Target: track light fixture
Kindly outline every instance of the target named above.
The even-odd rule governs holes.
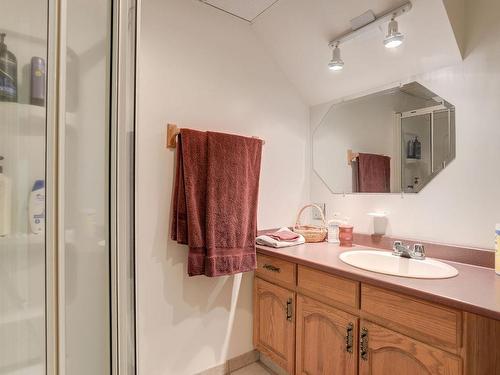
[[[342,59],[341,58],[341,53],[338,44],[338,42],[332,50],[332,58],[328,65],[329,69],[334,71],[338,71],[343,69],[344,65],[344,63]]]
[[[391,10],[383,15],[376,17],[371,10],[352,20],[351,21],[352,29],[329,42],[329,47],[332,48],[332,59],[327,66],[332,70],[338,71],[343,69],[344,63],[340,55],[339,45],[351,40],[366,32],[380,27],[388,22],[388,32],[383,41],[385,48],[395,48],[401,45],[404,40],[404,36],[398,29],[398,24],[396,18],[407,13],[412,9],[412,4],[410,1],[397,8]]]
[[[389,23],[388,28],[388,33],[383,42],[386,48],[390,48],[390,49],[398,47],[403,43],[404,39],[404,35],[398,31],[398,23],[393,17]]]

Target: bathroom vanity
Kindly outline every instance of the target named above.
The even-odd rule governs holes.
[[[254,346],[263,354],[291,374],[343,374],[347,375],[434,374],[500,374],[500,280],[491,269],[458,263],[452,265],[460,272],[455,278],[423,280],[390,276],[357,269],[342,262],[338,257],[344,250],[335,245],[320,243],[280,249],[258,246],[258,267],[255,274],[254,293]]]

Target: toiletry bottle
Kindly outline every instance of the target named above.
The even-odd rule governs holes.
[[[10,234],[11,230],[11,193],[12,189],[11,184],[11,179],[3,173],[3,167],[4,166],[0,165],[0,236],[6,236]],[[0,157],[0,162],[4,159],[1,155]]]
[[[44,180],[36,180],[31,191],[29,201],[29,214],[30,228],[32,233],[36,234],[40,234],[44,233],[45,227],[45,185]]]
[[[30,103],[36,105],[43,106],[45,102],[45,78],[46,74],[45,69],[45,62],[43,58],[39,57],[32,57],[31,62],[31,88]]]
[[[421,158],[421,143],[418,139],[418,137],[415,137],[414,144],[414,158],[420,160]]]
[[[7,46],[4,41],[6,36],[6,33],[0,33],[0,101],[4,101],[17,102],[17,61],[16,57],[13,53],[8,50]]]
[[[333,218],[333,219],[328,221],[328,234],[327,241],[330,243],[339,244],[339,225],[344,224],[344,220],[342,220],[339,213],[334,213]]]
[[[409,139],[407,143],[407,158],[410,159],[414,158],[414,145],[413,140]]]
[[[496,224],[495,237],[495,270],[497,275],[500,275],[500,224]]]

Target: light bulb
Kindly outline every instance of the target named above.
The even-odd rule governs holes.
[[[404,39],[404,35],[398,31],[398,24],[396,20],[392,19],[388,27],[388,33],[386,37],[384,39],[384,44],[386,48],[394,48],[398,47],[403,43]]]
[[[340,50],[337,44],[333,50],[332,54],[332,58],[328,65],[329,69],[333,71],[337,71],[342,70],[344,66],[344,62],[341,58]]]

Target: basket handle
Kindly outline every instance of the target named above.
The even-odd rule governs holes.
[[[326,222],[322,209],[317,205],[313,204],[309,204],[302,207],[297,216],[294,228],[297,228],[300,224],[300,219],[302,214],[305,209],[309,208],[313,208],[317,209],[320,213],[322,222],[323,222],[324,227],[326,227]]]

